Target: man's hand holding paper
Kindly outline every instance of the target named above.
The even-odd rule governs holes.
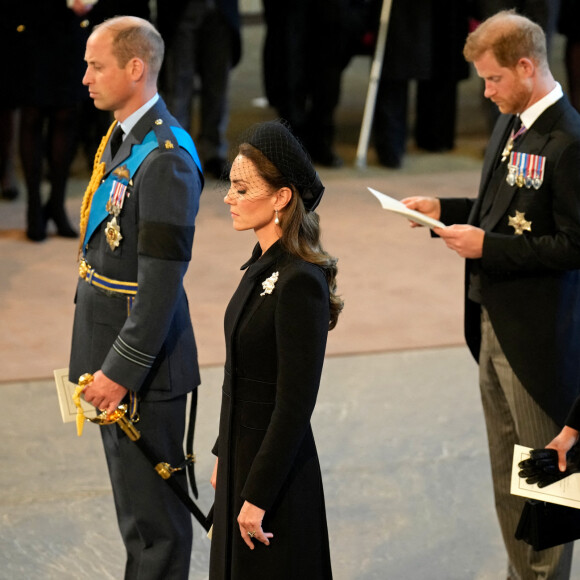
[[[457,224],[441,228],[433,227],[433,232],[443,239],[448,247],[457,253],[460,257],[474,259],[481,258],[483,248],[484,230],[476,227],[465,224]],[[402,202],[406,207],[424,214],[439,221],[441,212],[441,206],[438,198],[415,196],[403,199]],[[416,227],[421,226],[411,220],[411,226]]]
[[[417,211],[427,216],[436,220],[440,220],[441,209],[439,199],[430,197],[413,196],[402,200],[401,201],[406,207],[412,210]],[[422,227],[422,224],[410,220],[411,227]]]

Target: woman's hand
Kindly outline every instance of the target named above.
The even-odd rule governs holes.
[[[266,511],[245,500],[237,520],[240,528],[241,537],[251,550],[255,548],[252,539],[256,539],[266,545],[269,545],[269,538],[273,537],[273,533],[265,533],[262,529],[262,521]]]
[[[220,458],[216,458],[216,459],[213,471],[210,480],[210,482],[215,491],[216,488],[217,482],[218,460]]]

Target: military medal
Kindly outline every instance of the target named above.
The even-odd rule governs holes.
[[[516,210],[515,216],[508,216],[508,225],[514,228],[516,235],[522,235],[524,230],[531,232],[531,228],[532,222],[525,219],[525,212],[520,212]]]
[[[121,234],[119,225],[118,225],[116,216],[114,216],[112,220],[108,222],[105,231],[105,236],[108,244],[112,251],[113,251],[118,247],[120,242],[123,237]]]
[[[540,188],[543,182],[544,176],[545,163],[546,159],[544,156],[535,156],[534,173],[532,183],[533,187],[537,190]]]
[[[510,135],[506,144],[502,152],[501,162],[503,162],[509,157],[512,152],[515,140],[526,131],[526,127],[522,124],[516,133],[512,128]]]
[[[506,182],[511,186],[514,186],[516,182],[517,169],[516,165],[510,163],[508,166],[508,174],[506,178]]]
[[[508,164],[508,174],[505,181],[511,186],[516,185],[521,188],[525,187],[529,189],[533,188],[537,190],[541,187],[544,177],[546,157],[541,156],[528,153],[516,152],[510,152],[510,160]]]
[[[114,218],[108,222],[105,231],[105,236],[110,248],[114,251],[118,246],[123,237],[120,230],[120,226],[117,219],[121,212],[126,194],[128,197],[127,188],[130,183],[130,175],[126,165],[122,165],[113,171],[114,178],[112,184],[108,200],[106,204],[106,211]]]
[[[516,178],[516,185],[520,188],[524,187],[525,183],[525,168],[527,157],[526,153],[517,152],[517,158],[518,174]]]

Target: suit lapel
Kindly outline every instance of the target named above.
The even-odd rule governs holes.
[[[487,147],[482,170],[482,178],[480,186],[480,194],[473,208],[469,218],[468,223],[473,224],[479,224],[480,217],[486,215],[494,202],[497,187],[490,187],[491,181],[497,171],[505,171],[505,167],[498,167],[501,163],[501,154],[508,139],[514,120],[514,115],[501,115],[497,122]]]

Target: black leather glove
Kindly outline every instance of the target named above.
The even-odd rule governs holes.
[[[519,476],[526,479],[526,483],[531,484],[536,484],[541,488],[545,487],[570,475],[573,473],[580,472],[580,447],[577,443],[568,452],[566,457],[567,463],[567,469],[563,472],[560,471],[558,465],[558,455],[556,450],[550,449],[535,449],[530,452],[530,458],[522,461],[517,465],[520,467]]]

